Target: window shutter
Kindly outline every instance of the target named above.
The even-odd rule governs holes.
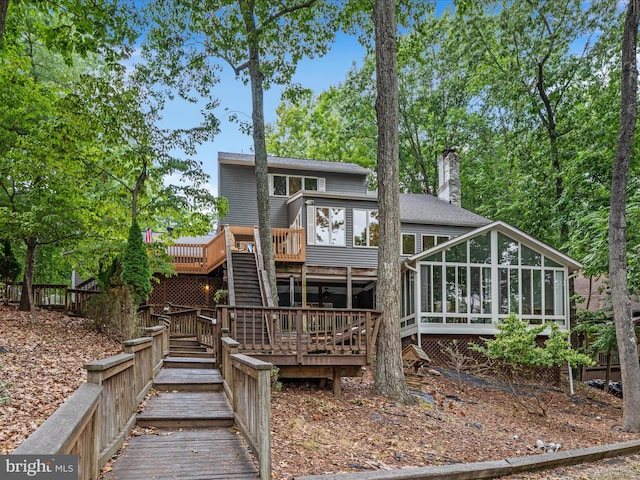
[[[274,187],[273,174],[268,174],[268,182],[269,196],[273,196],[274,194]]]
[[[307,239],[307,245],[315,245],[315,209],[313,205],[307,205],[307,227],[306,231]]]
[[[326,178],[322,177],[319,177],[318,180],[318,191],[323,192],[327,191],[326,190]]]

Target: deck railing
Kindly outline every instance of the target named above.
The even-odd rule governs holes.
[[[242,433],[259,464],[260,479],[266,480],[271,478],[271,407],[270,403],[271,393],[270,383],[272,364],[245,355],[233,353],[237,347],[236,342],[228,338],[223,338],[223,362],[224,366],[222,370],[226,390],[233,406],[236,425]]]
[[[158,333],[160,329],[154,329],[154,336],[127,341],[123,347],[131,351],[85,364],[87,372],[87,382],[82,386],[12,453],[19,454],[35,454],[44,455],[65,454],[78,455],[79,469],[78,476],[79,480],[97,480],[99,469],[111,458],[124,442],[135,424],[138,404],[150,388],[157,351],[163,335]]]
[[[274,245],[274,257],[276,261],[291,262],[304,262],[306,257],[306,248],[305,233],[304,229],[291,229],[275,228],[272,229]]]
[[[68,311],[82,315],[86,313],[88,303],[91,298],[101,292],[98,290],[66,289],[66,307]]]
[[[171,312],[162,313],[164,316],[170,319],[170,336],[175,338],[186,337],[193,337],[197,336],[198,317],[200,313],[199,309],[192,309],[194,308]]]
[[[231,231],[232,236],[245,239],[240,242],[245,249],[248,244],[256,244],[252,233],[247,240],[247,232],[252,232],[253,228],[243,227],[226,226],[224,230],[217,234],[208,244],[195,244],[177,243],[166,247],[166,253],[173,258],[173,263],[178,273],[205,274],[223,264],[226,260],[227,243],[225,230]],[[305,229],[295,229],[277,228],[273,229],[274,255],[276,261],[291,262],[304,262],[306,257]],[[231,247],[236,248],[235,239]]]
[[[281,307],[236,307],[222,306],[217,308],[218,320],[222,328],[228,328],[231,337],[238,341],[240,351],[250,353],[290,354],[295,353],[300,357],[304,354],[365,355],[370,364],[373,360],[374,348],[382,313],[372,310],[359,310]]]

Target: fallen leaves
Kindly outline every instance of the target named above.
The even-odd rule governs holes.
[[[430,374],[424,369],[421,379],[422,400],[414,405],[400,405],[372,393],[373,380],[371,371],[362,379],[343,379],[343,396],[335,398],[328,387],[320,389],[315,382],[283,382],[282,390],[272,394],[272,431],[273,479],[289,479],[299,476],[326,473],[339,473],[383,469],[394,469],[490,460],[539,453],[535,448],[536,440],[561,443],[563,450],[629,440],[640,436],[621,432],[621,399],[578,384],[575,397],[559,392],[546,418],[528,414],[508,392],[466,385],[462,391],[457,381]]]
[[[0,354],[0,423],[2,427],[0,434],[0,454],[9,454],[54,412],[86,379],[86,372],[82,366],[86,363],[122,352],[120,344],[103,335],[87,330],[84,326],[84,319],[67,316],[61,313],[42,310],[38,311],[36,324],[32,323],[30,312],[21,312],[12,307],[1,306],[0,311],[0,345],[6,352]]]

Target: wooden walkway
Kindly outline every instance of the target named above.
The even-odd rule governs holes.
[[[104,475],[103,480],[226,479],[233,480],[256,479],[260,477],[254,460],[242,438],[233,428],[234,422],[233,410],[222,388],[222,378],[219,371],[205,366],[201,368],[189,368],[190,362],[185,362],[185,368],[163,368],[154,381],[154,388],[159,392],[149,398],[144,408],[137,416],[137,425],[148,429],[144,434],[130,438],[111,466],[112,470]]]

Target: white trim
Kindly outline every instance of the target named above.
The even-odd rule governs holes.
[[[416,234],[414,233],[401,233],[401,255],[415,255],[411,253],[405,253],[404,250],[404,237],[407,236],[412,236],[413,238],[413,247],[414,253],[417,249],[416,240]]]
[[[433,248],[425,251],[419,252],[405,259],[407,263],[414,263],[429,255],[445,249],[474,237],[482,234],[488,231],[498,231],[530,247],[562,265],[567,267],[570,274],[583,268],[583,265],[557,250],[514,227],[502,221],[496,221],[465,233],[446,242],[437,245]]]

